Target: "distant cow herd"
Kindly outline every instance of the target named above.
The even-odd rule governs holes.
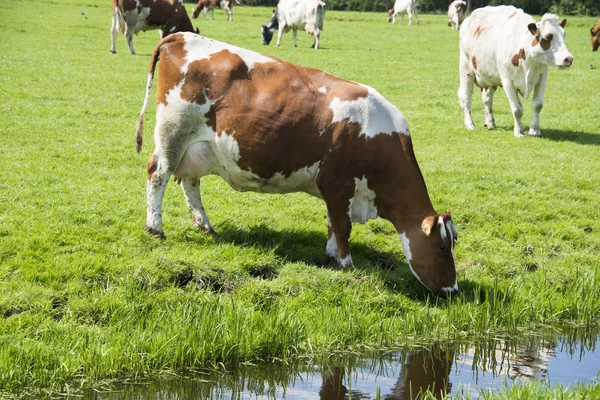
[[[364,223],[379,216],[390,221],[400,236],[409,266],[415,277],[435,295],[444,297],[458,290],[454,253],[457,232],[449,212],[438,213],[434,210],[413,151],[411,137],[405,116],[373,88],[344,80],[315,69],[304,67],[204,37],[194,28],[181,0],[112,0],[111,52],[116,53],[115,41],[119,31],[125,33],[131,54],[135,54],[132,37],[140,31],[159,28],[162,38],[152,54],[145,99],[137,124],[137,151],[141,151],[144,116],[149,104],[156,68],[159,61],[155,138],[155,149],[147,164],[147,232],[163,239],[162,216],[162,198],[170,176],[181,185],[194,225],[206,233],[215,232],[206,214],[200,195],[200,177],[210,174],[219,175],[235,190],[269,193],[305,192],[323,200],[327,210],[328,236],[325,253],[343,267],[353,266],[349,243],[352,222]],[[532,92],[533,115],[528,135],[541,136],[539,118],[550,65],[563,70],[572,66],[573,58],[565,43],[566,19],[559,20],[555,14],[545,14],[539,22],[521,10],[511,6],[487,7],[475,10],[466,18],[467,2],[455,0],[448,7],[448,25],[459,32],[459,99],[466,129],[475,129],[470,110],[473,85],[480,87],[487,129],[495,128],[492,106],[495,90],[501,85],[507,94],[514,120],[514,136],[523,136],[521,96],[527,99]],[[313,48],[318,49],[327,5],[321,0],[280,0],[268,22],[261,27],[263,44],[268,45],[278,29],[278,47],[283,33],[292,30],[295,47],[297,30],[303,30],[314,37]],[[231,22],[234,0],[200,0],[192,12],[193,19],[221,7]],[[395,22],[398,14],[418,21],[416,0],[397,0],[388,14],[388,22]],[[590,30],[593,51],[600,47],[600,22]]]

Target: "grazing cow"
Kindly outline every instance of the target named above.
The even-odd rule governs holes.
[[[412,24],[412,18],[414,14],[416,18],[416,24],[418,24],[417,5],[417,0],[396,0],[393,8],[388,11],[388,22],[393,21],[394,25],[396,22],[396,16],[401,13],[402,17],[401,24],[403,23],[404,14],[408,14],[409,22],[408,26]]]
[[[514,136],[523,137],[523,128],[521,122],[523,107],[519,98],[519,93],[526,99],[533,90],[533,114],[529,135],[540,136],[539,114],[543,104],[543,97],[547,82],[549,65],[562,69],[572,66],[573,58],[564,42],[566,19],[559,21],[555,14],[545,14],[537,24],[532,17],[521,10],[511,6],[477,8],[464,22],[460,34],[460,86],[458,92],[459,101],[464,114],[464,123],[467,129],[474,130],[475,126],[470,113],[472,92],[474,83],[480,87],[485,114],[485,126],[489,129],[495,128],[492,106],[495,92],[498,86],[503,86],[508,98],[514,119]]]
[[[597,23],[595,29],[593,26],[590,31],[591,33],[592,51],[597,51],[600,46],[600,18]]]
[[[232,21],[232,11],[234,0],[199,0],[196,7],[192,11],[192,18],[195,19],[197,18],[202,10],[204,11],[204,18],[206,18],[207,11],[210,11],[212,19],[214,20],[214,8],[220,8],[224,10],[228,13],[228,21]],[[236,0],[235,3],[239,5],[240,3]]]
[[[459,30],[462,23],[465,17],[465,13],[467,6],[466,1],[462,0],[455,0],[449,5],[448,12],[448,26],[452,26],[452,30]]]
[[[183,4],[183,0],[112,0],[111,52],[116,54],[116,40],[119,30],[126,35],[131,54],[135,54],[132,40],[133,34],[142,31],[157,29],[161,29],[161,36],[177,32],[192,32],[199,33],[198,29],[194,30],[193,26]]]
[[[263,38],[263,45],[267,45],[271,42],[274,30],[279,29],[276,45],[279,46],[283,33],[292,30],[293,36],[294,47],[298,46],[296,41],[297,29],[304,30],[309,34],[314,36],[314,42],[312,46],[316,49],[319,47],[320,31],[323,30],[323,23],[324,17],[327,7],[325,3],[319,0],[280,0],[270,19],[267,24],[262,26],[261,30]]]
[[[165,188],[171,175],[181,184],[194,224],[205,232],[214,232],[201,201],[199,177],[211,174],[219,175],[235,190],[268,193],[304,192],[322,199],[326,202],[329,229],[326,253],[344,267],[353,266],[348,244],[352,220],[362,223],[380,216],[390,221],[401,236],[409,266],[417,278],[435,294],[443,296],[458,290],[453,252],[457,234],[449,212],[438,214],[434,210],[413,151],[411,139],[404,115],[372,88],[343,80],[318,70],[294,64],[189,33],[178,33],[163,39],[156,48],[151,60],[145,99],[137,124],[137,151],[141,149],[144,116],[148,105],[157,61],[161,61],[158,77],[156,121],[154,136],[156,148],[147,165],[147,230],[156,237],[163,237],[161,204]]]

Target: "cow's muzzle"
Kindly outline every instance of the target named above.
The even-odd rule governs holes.
[[[569,56],[565,57],[562,63],[563,64],[559,66],[560,69],[564,69],[568,68],[572,65],[573,61],[573,57],[572,56]]]

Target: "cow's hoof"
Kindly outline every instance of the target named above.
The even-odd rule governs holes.
[[[496,126],[494,122],[490,123],[487,123],[483,125],[489,130],[496,129]]]
[[[164,234],[164,232],[160,231],[148,226],[145,226],[145,230],[149,233],[155,238],[160,239],[165,239],[166,237]]]
[[[116,50],[111,49],[110,52],[114,54],[116,54]]]
[[[530,129],[528,135],[534,137],[541,137],[541,133],[539,129]]]
[[[472,123],[468,124],[465,124],[465,128],[468,130],[472,130],[472,131],[476,130],[476,128],[474,124]]]
[[[514,134],[514,136],[520,138],[524,137],[523,133],[521,132],[515,131]]]
[[[204,224],[200,225],[194,225],[199,229],[205,234],[211,235],[216,233],[216,232],[212,226]]]

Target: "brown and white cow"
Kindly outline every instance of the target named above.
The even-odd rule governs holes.
[[[111,52],[116,54],[116,41],[119,31],[125,34],[131,54],[135,54],[132,40],[134,35],[140,31],[144,31],[157,29],[161,29],[161,36],[177,32],[192,32],[199,33],[198,29],[194,29],[190,19],[186,11],[182,0],[112,0]]]
[[[343,80],[318,70],[301,66],[189,33],[179,33],[168,36],[159,43],[152,56],[145,99],[138,121],[137,134],[137,151],[141,149],[143,120],[149,101],[156,66],[159,59],[156,122],[154,136],[156,148],[147,165],[147,230],[156,237],[163,237],[161,203],[170,175],[180,183],[195,226],[206,232],[213,232],[201,201],[199,177],[211,174],[219,175],[235,190],[269,193],[305,192],[322,199],[326,202],[329,229],[326,253],[344,267],[353,265],[348,243],[352,221],[363,223],[380,216],[390,221],[401,236],[409,266],[417,278],[435,294],[443,296],[458,290],[453,252],[457,235],[449,212],[438,214],[434,210],[413,151],[411,139],[404,115],[372,88]]]
[[[463,0],[455,0],[449,5],[448,12],[448,26],[452,26],[452,30],[459,30],[460,26],[463,22],[465,17],[465,12],[467,8],[467,3]]]
[[[533,90],[533,114],[529,135],[540,136],[539,116],[543,103],[543,97],[548,77],[548,66],[566,69],[572,65],[573,57],[564,42],[566,19],[559,21],[555,14],[545,14],[540,22],[536,22],[531,16],[512,6],[499,6],[476,9],[464,22],[460,34],[460,86],[458,92],[458,97],[464,116],[465,127],[471,130],[475,129],[470,110],[473,84],[480,86],[485,115],[485,126],[489,129],[496,128],[492,110],[493,99],[497,87],[502,86],[507,94],[514,119],[514,136],[523,137],[523,127],[521,123],[523,107],[519,98],[520,93],[526,100]]]
[[[592,49],[592,51],[597,51],[600,46],[600,19],[599,19],[595,27],[592,27],[590,31],[591,35]]]
[[[228,15],[228,21],[232,21],[232,17],[233,13],[232,10],[234,2],[239,5],[240,3],[236,0],[199,0],[196,7],[192,11],[192,18],[194,19],[198,18],[199,15],[202,10],[204,11],[204,18],[206,18],[207,11],[210,11],[212,20],[214,20],[214,8],[220,8],[226,11]]]

